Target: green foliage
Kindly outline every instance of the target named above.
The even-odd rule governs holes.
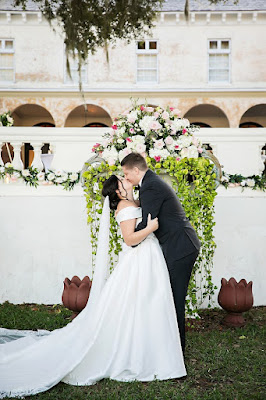
[[[216,175],[213,172],[213,164],[208,160],[202,157],[196,158],[185,158],[179,161],[172,157],[168,157],[165,161],[158,163],[153,159],[147,158],[148,167],[160,175],[166,175],[170,177],[172,185],[178,196],[185,210],[186,214],[197,233],[202,244],[201,251],[193,271],[188,291],[188,297],[186,308],[188,314],[196,314],[199,305],[207,298],[209,302],[209,308],[211,305],[211,298],[214,293],[215,288],[212,282],[212,268],[214,251],[216,247],[213,234],[214,220],[214,199],[216,195],[215,186],[215,179]],[[121,174],[121,166],[110,166],[106,163],[102,163],[99,167],[90,166],[87,171],[83,173],[85,184],[84,189],[87,202],[88,222],[91,226],[91,239],[94,257],[97,250],[97,233],[99,229],[99,223],[102,206],[102,201],[101,192],[104,181],[112,174]],[[111,222],[110,245],[109,251],[111,258],[110,268],[112,271],[115,259],[114,256],[118,254],[121,249],[121,237],[117,229],[117,224],[114,217],[113,211],[111,214]],[[200,282],[196,279],[196,275],[200,275]]]

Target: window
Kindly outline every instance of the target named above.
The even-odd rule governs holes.
[[[14,82],[14,41],[11,39],[0,39],[0,81],[9,82]]]
[[[158,83],[158,42],[153,40],[146,40],[144,41],[138,41],[136,50],[137,54],[137,83]]]
[[[209,82],[213,82],[228,83],[230,82],[230,40],[224,39],[212,39],[208,41],[209,68],[209,76],[208,78]]]
[[[66,55],[65,58],[65,80],[64,80],[66,84],[78,85],[79,83],[78,61],[78,59],[69,57],[69,63],[70,67],[71,77],[68,75],[66,65]],[[87,83],[87,64],[86,64],[81,67],[81,80],[83,84],[86,83]]]

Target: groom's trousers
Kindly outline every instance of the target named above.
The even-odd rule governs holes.
[[[177,317],[178,324],[183,354],[185,354],[185,300],[187,293],[188,286],[193,267],[198,255],[199,251],[198,250],[180,259],[167,264],[169,272],[171,285],[173,294]]]

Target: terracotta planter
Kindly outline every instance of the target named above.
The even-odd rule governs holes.
[[[245,321],[241,313],[250,310],[253,304],[252,281],[247,284],[246,279],[241,279],[238,284],[234,278],[230,278],[228,282],[225,278],[222,278],[221,283],[221,288],[218,297],[218,302],[223,309],[227,311],[228,314],[225,317],[222,322],[225,325],[233,327],[240,327],[245,325]]]
[[[82,311],[86,305],[88,300],[92,283],[89,277],[85,276],[81,281],[78,276],[74,276],[71,281],[67,278],[65,278],[64,283],[64,288],[62,296],[62,301],[64,306],[74,312],[71,317],[72,319],[76,317],[80,311]]]

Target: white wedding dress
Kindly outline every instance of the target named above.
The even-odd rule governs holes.
[[[167,267],[158,241],[154,234],[149,235],[141,244],[134,248],[123,245],[123,249],[119,256],[119,261],[111,275],[108,277],[108,251],[109,223],[105,222],[109,212],[109,199],[104,206],[105,223],[101,221],[95,271],[90,297],[86,307],[73,321],[63,328],[52,331],[21,331],[0,329],[0,390],[0,398],[32,395],[47,390],[61,381],[73,385],[91,385],[104,378],[128,382],[136,380],[141,381],[162,380],[185,376],[186,372],[181,347],[176,315]],[[116,219],[119,224],[124,220],[133,219],[141,220],[141,208],[129,207],[118,212]]]

